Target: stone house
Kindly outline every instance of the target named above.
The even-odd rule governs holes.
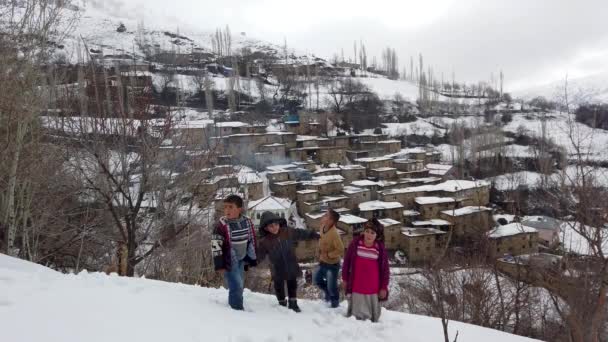
[[[538,251],[538,231],[534,228],[523,225],[520,223],[513,223],[501,226],[498,226],[486,234],[490,243],[489,252],[489,256],[493,258],[501,257],[505,255],[515,255],[535,253]]]
[[[402,178],[398,181],[399,185],[403,186],[404,187],[416,187],[426,185],[432,185],[439,184],[442,180],[441,178],[437,177],[425,177],[423,178]],[[399,171],[398,173],[398,178],[399,176]]]
[[[394,161],[394,165],[398,171],[398,176],[402,178],[417,178],[428,177],[429,171],[424,166],[423,161],[414,159],[398,159]]]
[[[360,203],[365,202],[372,200],[371,197],[371,191],[368,189],[351,186],[345,186],[342,188],[342,192],[348,199],[346,207],[352,210],[356,209]]]
[[[485,181],[449,180],[433,186],[433,195],[438,196],[453,197],[464,206],[484,206],[489,204],[489,194],[490,186],[489,182]]]
[[[367,177],[367,173],[365,167],[358,165],[339,165],[340,173],[344,178],[345,183],[349,184],[354,181],[364,179]]]
[[[348,136],[335,136],[331,138],[333,141],[333,145],[337,147],[344,147],[346,150],[350,145],[350,137]]]
[[[494,225],[492,215],[492,210],[486,207],[469,206],[451,210],[447,210],[443,211],[439,214],[439,218],[452,222],[455,241],[464,238],[481,234],[486,232]]]
[[[403,221],[404,225],[408,227],[412,226],[412,222],[421,220],[420,219],[420,213],[415,210],[407,209],[403,211]]]
[[[355,159],[354,162],[365,167],[368,171],[374,169],[384,168],[389,167],[393,167],[393,159],[386,157],[377,157],[373,158],[363,158]]]
[[[320,195],[324,196],[337,194],[341,193],[341,190],[343,186],[343,178],[340,176],[321,176],[317,177],[313,177],[313,180],[309,181],[301,182],[305,188],[318,191]]]
[[[378,141],[377,145],[379,149],[381,149],[382,150],[384,154],[392,154],[397,153],[401,151],[401,141],[399,140],[385,140],[381,141]]]
[[[286,145],[281,143],[272,143],[274,144],[261,145],[259,149],[260,152],[268,152],[271,156],[271,161],[272,161],[271,165],[276,165],[285,162],[286,158]]]
[[[409,263],[416,264],[423,263],[431,261],[434,256],[445,246],[446,233],[447,232],[432,228],[406,228],[402,230],[400,248],[407,256]]]
[[[407,188],[400,188],[392,189],[381,191],[378,195],[378,199],[385,201],[395,201],[400,203],[408,208],[415,208],[415,198],[426,195],[426,191],[423,189],[418,189],[418,187],[409,187]]]
[[[365,150],[364,151],[358,150],[347,150],[346,153],[347,160],[354,161],[358,159],[362,159],[370,157],[370,155],[369,151]]]
[[[318,202],[319,194],[317,190],[303,189],[305,190],[300,190],[296,192],[296,197],[297,209],[300,216],[303,216],[307,212],[311,211],[308,204],[309,203]]]
[[[379,222],[384,226],[385,247],[390,250],[394,250],[398,249],[401,237],[401,231],[403,228],[402,222],[398,221],[388,218],[380,219],[379,218]]]
[[[249,200],[258,200],[264,197],[264,184],[262,178],[258,174],[253,172],[243,173],[238,176],[238,181],[242,188],[244,188],[246,193]]]
[[[296,197],[297,188],[300,182],[294,181],[287,181],[285,182],[280,182],[272,183],[270,188],[273,192],[273,194],[279,197],[287,198],[291,199],[295,199]]]
[[[397,202],[370,201],[359,204],[358,209],[361,217],[368,219],[375,218],[389,218],[393,219],[397,221],[402,221],[403,217],[403,205]]]
[[[430,163],[425,165],[427,170],[428,168],[430,176],[440,177],[444,181],[455,178],[457,169],[453,165],[445,164],[438,164]]]
[[[336,226],[348,234],[354,235],[361,233],[362,231],[363,224],[367,222],[368,220],[364,218],[350,214],[344,214],[340,216],[339,221]]]
[[[395,179],[397,175],[397,169],[392,167],[383,167],[379,168],[373,169],[368,170],[368,176],[371,177],[376,178],[379,180],[384,180]]]
[[[451,222],[445,220],[439,219],[432,219],[428,220],[424,220],[412,221],[410,225],[414,228],[433,228],[448,232],[450,230],[452,225]]]
[[[431,219],[439,217],[440,212],[453,209],[457,206],[457,202],[453,198],[447,197],[416,197],[415,200],[416,207],[415,208],[420,214],[421,219]]]
[[[346,159],[346,150],[341,147],[325,147],[319,149],[316,155],[316,161],[321,164],[344,163]]]
[[[378,182],[376,182],[368,180],[357,180],[350,183],[354,187],[366,189],[370,191],[370,200],[377,200],[378,198],[378,194],[379,186]]]

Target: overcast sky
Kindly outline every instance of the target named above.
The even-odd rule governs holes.
[[[514,89],[542,84],[561,79],[568,73],[570,78],[580,77],[608,71],[608,0],[426,0],[422,1],[392,0],[309,0],[305,1],[271,0],[88,0],[103,2],[105,7],[124,8],[138,8],[135,15],[144,15],[148,23],[161,16],[177,25],[194,26],[202,30],[213,30],[219,26],[229,25],[233,33],[246,32],[247,36],[282,44],[284,37],[291,48],[329,58],[343,48],[346,58],[353,56],[353,40],[363,40],[370,56],[379,56],[383,47],[390,46],[396,49],[400,58],[400,64],[409,66],[409,57],[422,53],[426,63],[449,78],[453,70],[458,80],[470,82],[489,79],[491,73],[497,74],[502,69],[509,88]]]

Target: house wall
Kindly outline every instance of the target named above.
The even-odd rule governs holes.
[[[534,253],[538,252],[538,233],[524,233],[520,234],[498,238],[490,239],[490,249],[489,253],[492,258],[502,257],[505,254],[516,255]]]
[[[318,162],[322,164],[339,163],[343,163],[346,159],[346,153],[345,149],[341,148],[323,148],[318,151],[317,156]]]
[[[297,184],[293,183],[286,184],[276,183],[271,187],[274,192],[273,196],[287,198],[292,200],[296,198]]]
[[[440,234],[435,235],[427,235],[410,237],[412,236],[403,235],[402,242],[402,249],[407,256],[410,263],[422,263],[430,261],[438,252],[442,247],[444,243],[444,235]]]
[[[368,171],[369,176],[372,177],[376,177],[381,180],[384,180],[395,179],[397,170],[395,169],[379,171],[372,169]]]
[[[364,179],[367,177],[366,169],[362,168],[363,169],[342,169],[340,173],[344,178],[346,184],[349,184],[354,181]]]
[[[441,213],[439,214],[439,218],[451,222],[453,226],[454,237],[457,239],[468,237],[480,236],[480,234],[489,231],[493,225],[493,220],[491,211],[480,211],[482,212],[473,213],[468,215],[454,216]]]
[[[420,217],[425,220],[439,218],[441,211],[455,209],[456,205],[455,201],[450,203],[441,203],[425,204],[423,205],[417,204],[417,211],[420,212]]]
[[[356,209],[360,203],[364,202],[371,201],[371,192],[370,190],[366,190],[364,191],[352,194],[346,194],[344,195],[348,197],[348,200],[346,204],[346,207],[352,210]]]
[[[390,218],[402,222],[403,214],[403,208],[398,208],[396,209],[385,209],[370,211],[361,211],[359,215],[361,218],[371,219],[375,217],[380,218]]]

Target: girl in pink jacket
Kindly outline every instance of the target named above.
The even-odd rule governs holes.
[[[377,322],[380,316],[381,310],[380,302],[388,299],[388,288],[390,272],[387,254],[384,246],[383,225],[374,218],[365,223],[363,233],[354,239],[349,246],[343,263],[342,278],[348,299],[348,307],[347,316],[354,316],[358,319],[363,320],[369,319],[373,322]]]

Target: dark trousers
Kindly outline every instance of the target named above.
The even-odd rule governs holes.
[[[281,279],[277,280],[274,280],[274,287],[276,296],[279,301],[285,300],[285,287],[287,287],[287,294],[290,299],[294,299],[297,298],[297,279],[286,280]]]
[[[319,266],[314,276],[314,282],[324,293],[324,297],[325,301],[330,302],[333,307],[337,307],[339,304],[338,276],[340,268],[340,264],[331,264],[319,263]]]

